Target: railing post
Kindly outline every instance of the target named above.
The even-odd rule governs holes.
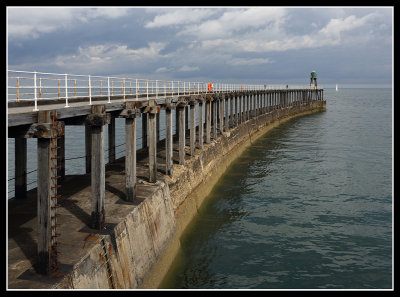
[[[110,92],[110,79],[108,76],[107,80],[107,84],[108,96],[108,103],[111,103]]]
[[[125,79],[123,79],[123,102],[125,102],[126,101],[125,96]]]
[[[68,91],[67,78],[67,74],[65,74],[65,91],[66,103],[65,107],[69,107],[68,102]]]
[[[88,83],[89,91],[88,89],[89,93],[89,105],[92,105],[91,98],[92,100],[91,95],[91,78],[89,74],[88,79]]]
[[[156,98],[158,98],[158,82],[156,79],[156,89],[155,94],[156,92]]]
[[[138,98],[138,93],[139,92],[138,85],[138,81],[136,78],[136,101]]]
[[[38,111],[37,104],[37,89],[36,76],[36,72],[34,72],[34,101],[35,105],[33,111]]]

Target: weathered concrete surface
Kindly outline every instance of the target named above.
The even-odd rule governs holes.
[[[148,161],[145,153],[138,152],[138,161],[137,172],[138,180],[137,193],[138,199],[134,204],[123,200],[125,193],[124,160],[120,159],[106,167],[106,228],[99,233],[87,227],[90,220],[90,175],[76,176],[67,176],[60,191],[61,195],[59,213],[60,250],[59,261],[59,270],[51,276],[40,276],[35,271],[36,239],[36,191],[29,191],[26,201],[9,201],[8,250],[8,288],[48,288],[92,289],[103,288],[156,288],[160,283],[167,272],[179,248],[179,238],[186,226],[196,214],[199,207],[228,166],[253,141],[281,122],[295,116],[325,109],[325,101],[316,101],[273,111],[250,120],[224,134],[209,144],[205,144],[202,152],[197,149],[193,158],[189,157],[190,152],[189,139],[187,139],[185,166],[178,164],[178,147],[174,144],[174,172],[172,177],[164,176],[160,170],[157,174],[157,184],[148,183]],[[165,151],[160,151],[157,163],[165,163]],[[158,145],[162,150],[164,145]],[[160,169],[165,166],[159,165]]]

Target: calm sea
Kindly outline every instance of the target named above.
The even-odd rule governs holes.
[[[337,92],[328,89],[324,92],[328,111],[293,119],[272,130],[252,145],[230,167],[215,187],[181,240],[181,249],[173,267],[162,284],[162,288],[224,289],[392,289],[392,224],[393,220],[392,165],[392,89],[342,89]]]

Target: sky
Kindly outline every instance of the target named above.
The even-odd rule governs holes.
[[[122,76],[136,78],[170,80],[209,81],[233,83],[309,85],[310,72],[314,70],[318,73],[318,84],[327,86],[340,84],[392,86],[393,68],[393,7],[388,6],[360,7],[271,7],[267,6],[199,7],[191,6],[181,7],[32,7],[8,6],[7,11],[7,57],[8,69],[60,73]]]

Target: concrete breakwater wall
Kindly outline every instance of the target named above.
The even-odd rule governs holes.
[[[145,199],[123,216],[113,225],[113,229],[107,234],[97,234],[93,245],[58,283],[49,287],[71,289],[90,289],[113,288],[118,289],[157,288],[167,272],[179,248],[179,238],[185,228],[196,214],[198,208],[231,162],[237,157],[255,140],[280,123],[294,117],[326,109],[326,101],[317,100],[274,110],[251,119],[230,130],[208,144],[184,165],[174,165],[174,170],[172,176],[164,176],[158,179],[148,192]]]

